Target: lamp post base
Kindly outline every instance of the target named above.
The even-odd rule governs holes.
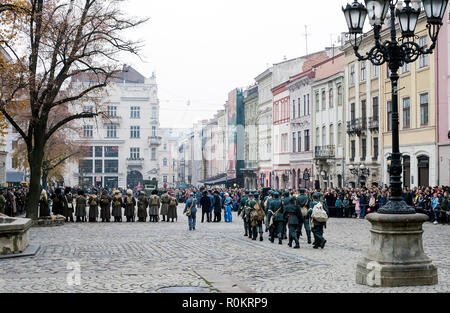
[[[438,283],[437,267],[433,264],[431,259],[424,254],[422,238],[423,232],[422,224],[429,219],[425,214],[382,214],[374,213],[367,216],[367,220],[372,224],[371,235],[371,242],[367,256],[357,264],[356,281],[358,284],[376,287],[426,286],[427,285],[434,285]]]

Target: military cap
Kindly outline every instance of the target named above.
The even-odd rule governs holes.
[[[304,188],[299,188],[299,192],[302,194],[306,193],[306,189]]]
[[[290,195],[289,191],[285,191],[283,195],[286,197],[289,197]]]
[[[320,199],[321,195],[321,194],[317,192],[312,195],[313,199]]]
[[[280,196],[278,192],[273,192],[273,196],[276,198],[278,198]]]
[[[245,190],[245,194],[248,194],[246,195],[250,194],[249,190]]]

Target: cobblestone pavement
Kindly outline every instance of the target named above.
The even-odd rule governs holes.
[[[180,205],[178,223],[69,224],[54,228],[32,228],[30,236],[31,244],[42,246],[35,257],[0,260],[0,292],[86,292],[139,292],[157,292],[166,287],[202,287],[208,292],[218,292],[195,272],[201,270],[213,270],[220,275],[231,277],[258,292],[354,292],[358,293],[397,292],[450,292],[450,226],[425,224],[424,245],[425,251],[438,267],[439,285],[426,287],[372,288],[355,284],[356,263],[366,252],[370,241],[369,222],[355,219],[331,219],[325,232],[328,243],[324,250],[313,250],[302,237],[300,250],[289,249],[286,240],[282,246],[268,242],[266,232],[264,242],[252,241],[243,236],[243,221],[234,215],[232,224],[202,223],[198,219],[196,232],[188,232],[187,218],[181,215],[182,209]],[[73,271],[73,262],[79,264],[81,284],[70,286],[67,279]]]

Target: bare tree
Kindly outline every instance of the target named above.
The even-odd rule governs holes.
[[[93,100],[95,94],[103,90],[116,76],[121,70],[118,58],[124,52],[138,55],[143,43],[124,38],[124,32],[144,23],[149,19],[134,19],[123,14],[120,8],[122,0],[28,0],[29,11],[22,20],[18,36],[24,38],[20,43],[4,41],[3,46],[13,58],[11,71],[1,76],[0,111],[21,136],[26,146],[27,157],[30,168],[30,192],[27,204],[27,217],[36,219],[45,146],[52,136],[59,130],[74,120],[94,118],[103,113],[99,110],[87,111],[80,110],[54,120],[50,118],[52,111],[62,106],[80,107],[80,102]],[[18,101],[26,104],[23,109],[29,114],[30,118],[26,123],[21,123],[16,114]],[[73,82],[81,77],[89,77],[74,88]]]

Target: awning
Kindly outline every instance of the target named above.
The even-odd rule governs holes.
[[[224,184],[228,181],[227,176],[227,174],[222,174],[208,179],[201,182],[202,183],[206,185],[215,185]]]
[[[22,172],[6,172],[6,182],[9,183],[20,183],[24,181],[25,179],[25,174]]]

